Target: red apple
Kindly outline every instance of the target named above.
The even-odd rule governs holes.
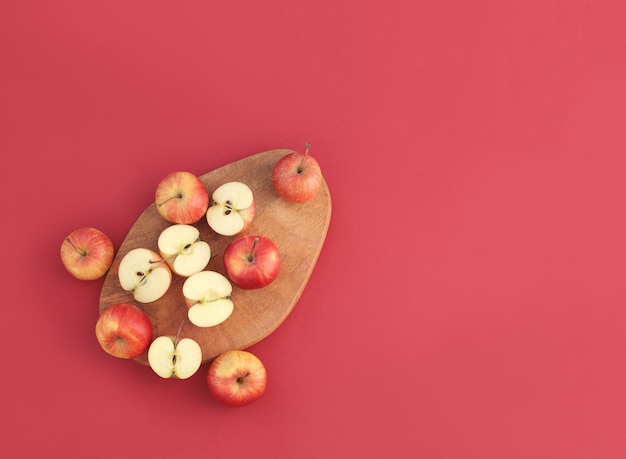
[[[115,357],[127,359],[133,359],[144,353],[149,348],[153,334],[153,327],[150,319],[144,311],[132,304],[118,303],[107,308],[100,315],[96,324],[95,331],[97,339],[104,351]]]
[[[258,357],[248,351],[236,350],[230,350],[219,355],[210,365],[207,376],[207,381],[210,393],[217,399],[228,406],[238,407],[250,404],[259,398],[265,391],[267,384],[267,375],[265,367]]]
[[[243,289],[253,289],[265,287],[275,280],[279,273],[281,262],[278,248],[270,238],[259,235],[244,235],[231,242],[224,251],[223,258],[224,267],[227,275],[235,285]]]
[[[300,203],[310,200],[316,195],[322,184],[322,175],[320,167],[317,161],[308,154],[309,146],[307,142],[305,153],[293,152],[284,156],[275,164],[272,174],[272,182],[275,190],[281,198],[291,202]]]
[[[114,248],[112,242],[109,237],[99,230],[94,228],[85,227],[74,230],[66,237],[61,246],[60,253],[61,259],[64,266],[68,272],[78,279],[83,280],[94,280],[102,277],[111,266],[114,256]]]
[[[193,224],[203,218],[207,210],[209,201],[208,191],[200,179],[192,173],[183,171],[177,171],[169,174],[160,181],[155,192],[155,205],[160,215],[166,220],[172,223],[183,224]]]

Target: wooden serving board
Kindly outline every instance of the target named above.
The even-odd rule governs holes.
[[[270,237],[278,247],[281,255],[281,267],[278,277],[269,285],[260,289],[244,290],[233,285],[232,300],[235,306],[232,315],[223,323],[213,327],[203,328],[194,325],[187,319],[187,309],[182,294],[182,285],[186,278],[173,274],[172,285],[162,298],[152,303],[142,304],[135,301],[132,295],[121,288],[118,278],[118,268],[123,256],[132,249],[142,247],[158,252],[157,241],[161,231],[172,224],[162,218],[153,204],[144,211],[132,227],[117,252],[111,267],[105,278],[100,298],[100,312],[117,303],[132,303],[146,312],[153,324],[153,338],[164,335],[175,336],[184,320],[181,336],[195,339],[202,348],[204,364],[223,352],[233,349],[244,349],[258,342],[270,334],[287,318],[299,299],[311,275],[325,240],[331,217],[331,200],[329,190],[325,180],[317,195],[309,201],[299,204],[287,202],[279,197],[274,190],[271,178],[273,167],[278,160],[293,150],[279,149],[255,154],[200,176],[210,195],[221,184],[231,181],[242,181],[252,189],[257,202],[256,215],[250,226],[243,234],[260,234]],[[225,273],[222,257],[226,246],[238,236],[222,236],[212,231],[204,217],[194,225],[199,229],[202,239],[208,242],[211,248],[211,260],[205,269]],[[147,352],[134,360],[147,366]]]

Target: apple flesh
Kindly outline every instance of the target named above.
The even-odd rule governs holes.
[[[192,224],[198,222],[205,214],[208,207],[209,201],[208,191],[202,182],[195,174],[184,171],[177,171],[169,174],[161,180],[157,186],[155,193],[155,203],[158,213],[166,220],[172,223],[181,224]]]
[[[230,282],[226,277],[219,273],[214,271],[202,271],[187,278],[183,284],[182,291],[185,302],[188,308],[188,317],[191,323],[199,327],[210,327],[218,325],[228,319],[234,310],[234,305],[231,298],[232,286]]]
[[[218,400],[229,406],[236,407],[248,405],[262,396],[266,389],[267,383],[267,372],[261,360],[250,352],[241,350],[230,350],[219,355],[210,365],[207,376],[207,381],[210,393]]]
[[[118,270],[118,276],[121,287],[125,290],[132,293],[135,300],[141,303],[150,303],[155,301],[162,297],[170,287],[172,280],[172,274],[170,269],[166,262],[155,252],[146,248],[136,248],[129,251],[121,260]]]
[[[145,312],[135,305],[124,303],[117,303],[104,310],[97,319],[95,330],[96,338],[104,351],[117,358],[130,359],[136,358],[147,350],[152,340],[153,328],[151,321]]]
[[[318,192],[322,184],[323,179],[319,163],[313,157],[308,154],[309,145],[307,142],[305,153],[295,152],[289,153],[278,160],[273,169],[272,174],[272,181],[274,189],[280,197],[288,201],[296,203],[301,203],[312,199]]]
[[[159,336],[151,344],[148,351],[148,361],[149,365],[156,374],[163,378],[168,378],[187,379],[196,373],[202,364],[202,352],[198,343],[194,340],[190,338],[185,338],[178,340],[169,336]]]
[[[238,287],[244,289],[255,289],[265,287],[274,281],[278,275],[280,270],[281,260],[278,247],[270,238],[260,235],[244,235],[231,242],[224,251],[223,258],[224,268],[229,279]]]
[[[211,255],[211,250],[208,243],[201,240],[199,230],[194,226],[182,224],[174,224],[164,229],[159,236],[157,243],[160,254],[170,267],[173,272],[181,276],[186,277],[201,271],[208,265]]]
[[[212,205],[207,209],[206,217],[208,225],[218,234],[228,236],[239,234],[246,230],[249,226],[254,218],[256,211],[256,200],[252,191],[245,183],[233,181],[225,183],[217,188],[212,195]]]
[[[86,227],[77,229],[73,231],[66,237],[61,245],[60,254],[61,260],[65,268],[71,275],[80,280],[95,280],[104,276],[112,264],[114,256],[114,248],[111,239],[101,231],[95,228]]]

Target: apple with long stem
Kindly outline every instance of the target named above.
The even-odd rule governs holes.
[[[279,250],[275,243],[268,237],[261,235],[251,235],[240,236],[229,244],[223,253],[223,261],[225,270],[228,277],[236,286],[245,289],[255,289],[265,287],[274,281],[280,272],[281,260]]]
[[[265,391],[267,386],[267,370],[259,358],[250,352],[242,350],[230,350],[219,355],[210,365],[207,375],[207,383],[211,394],[218,400],[231,407],[239,407],[247,405],[259,399]]]
[[[86,227],[74,230],[64,239],[61,245],[60,254],[61,260],[65,268],[71,275],[80,280],[93,280],[98,279],[104,276],[112,264],[114,256],[114,247],[110,238],[101,231],[95,228]]]
[[[184,321],[182,321],[176,336],[159,336],[152,342],[148,350],[148,361],[149,365],[156,374],[163,378],[187,379],[196,373],[202,364],[202,353],[201,348],[197,342],[190,338],[180,338],[181,331]]]
[[[225,183],[218,187],[212,194],[212,203],[208,209],[206,215],[206,219],[209,226],[218,234],[226,236],[230,236],[240,234],[248,228],[255,216],[256,212],[256,199],[251,189],[245,183],[234,181]]]
[[[118,276],[121,287],[125,290],[131,293],[136,301],[142,303],[150,303],[155,301],[162,297],[170,287],[172,280],[172,274],[168,265],[157,253],[150,249],[144,248],[134,248],[124,255],[118,268]]]
[[[149,347],[153,334],[153,327],[150,319],[145,312],[135,305],[124,303],[118,303],[107,308],[100,315],[96,323],[95,332],[97,340],[104,351],[115,357],[127,359],[133,359],[144,353]]]
[[[205,214],[208,207],[209,201],[208,191],[203,183],[195,174],[185,171],[177,171],[169,174],[158,183],[155,193],[155,203],[157,211],[163,218],[172,223],[183,224],[192,224],[198,222]]]
[[[289,153],[278,160],[273,169],[272,174],[272,181],[274,189],[280,197],[288,201],[296,203],[301,203],[312,199],[318,192],[323,182],[323,178],[319,164],[316,159],[309,155],[310,144],[307,141],[304,153],[296,152]]]
[[[209,244],[200,238],[200,231],[194,226],[182,224],[174,224],[164,229],[160,234],[157,243],[159,251],[161,255],[170,267],[173,272],[181,276],[186,277],[201,271],[208,265],[211,255],[211,250]]]
[[[234,305],[231,298],[232,290],[232,286],[229,280],[221,274],[215,271],[202,271],[187,278],[183,284],[182,291],[185,303],[188,308],[188,319],[195,325],[199,327],[212,327],[220,324],[230,317],[234,309]]]

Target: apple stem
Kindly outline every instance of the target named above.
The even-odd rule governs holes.
[[[251,374],[249,370],[245,375],[239,376],[236,381],[237,381],[238,384],[242,384],[244,383],[246,378]]]
[[[65,239],[73,248],[83,256],[87,255],[87,254],[86,250],[82,250],[77,247],[71,240],[69,237]]]
[[[169,201],[173,199],[181,199],[182,197],[182,195],[180,193],[167,199],[159,203],[157,203],[157,207],[160,207],[165,204]]]
[[[305,151],[300,164],[298,167],[297,172],[300,173],[302,172],[303,168],[304,161],[305,161],[310,147],[310,143],[306,141],[305,146]]]
[[[177,332],[177,333],[175,341],[175,346],[178,344],[180,336],[185,320],[184,318],[181,322],[181,323]]]
[[[138,285],[142,285],[145,281],[147,276],[143,271],[138,271],[136,274],[136,276],[140,278],[138,284]]]
[[[255,237],[251,251],[248,257],[248,262],[252,262],[254,259],[254,252],[259,239],[258,237]]]

